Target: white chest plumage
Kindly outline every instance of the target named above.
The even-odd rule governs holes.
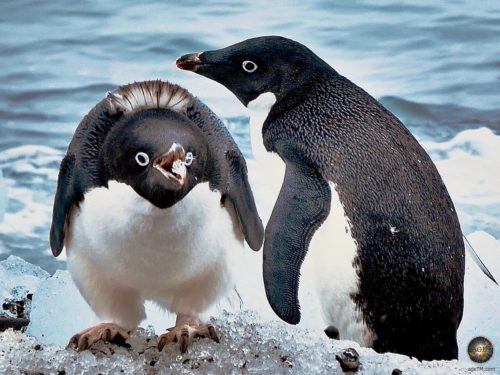
[[[122,293],[133,292],[140,296],[141,300],[150,299],[175,313],[199,313],[206,309],[232,287],[230,267],[227,259],[228,253],[243,247],[243,243],[236,235],[231,217],[227,209],[220,206],[220,193],[211,191],[206,183],[197,185],[184,199],[167,209],[158,209],[140,196],[127,184],[110,181],[109,188],[98,188],[88,192],[79,209],[74,209],[67,242],[68,266],[77,285],[89,303],[99,315],[101,305],[106,303],[103,298],[90,289],[96,287],[91,279],[101,280],[105,284],[97,287],[115,286]],[[105,311],[100,315],[118,315]]]
[[[365,325],[360,314],[351,298],[358,288],[358,279],[353,263],[357,250],[356,241],[352,238],[349,220],[346,216],[333,182],[329,182],[332,194],[331,209],[328,218],[316,232],[311,242],[304,264],[303,271],[314,270],[313,278],[323,315],[324,320],[327,325],[333,325],[338,328],[342,339],[350,339],[367,346],[371,345],[374,336]],[[277,198],[283,179],[286,164],[277,156],[267,152],[262,144],[262,125],[276,99],[272,93],[266,93],[261,95],[247,106],[253,111],[250,121],[252,144],[252,151],[258,164],[249,171],[260,175],[259,179],[254,176],[251,181],[260,208],[272,207]],[[264,220],[268,221],[271,211],[264,209]],[[272,204],[265,204],[261,201],[272,201]],[[255,186],[256,182],[265,186]],[[310,276],[304,273],[303,278]]]
[[[262,129],[263,123],[266,119],[271,108],[276,101],[276,97],[271,93],[264,93],[247,105],[251,112],[250,121],[250,134],[253,158],[256,160],[248,162],[249,170],[249,176],[253,191],[256,198],[256,202],[262,219],[265,225],[271,214],[274,204],[276,201],[283,181],[285,170],[285,165],[282,159],[277,154],[268,152],[264,146],[262,138]]]
[[[370,346],[374,338],[372,333],[363,321],[361,313],[351,298],[358,290],[359,281],[353,263],[357,253],[357,244],[351,233],[351,224],[345,213],[343,205],[340,200],[334,183],[330,182],[331,196],[331,207],[329,216],[315,234],[310,244],[309,255],[314,263],[316,287],[325,322],[329,325],[334,325],[339,331],[341,339],[353,340],[364,346]]]

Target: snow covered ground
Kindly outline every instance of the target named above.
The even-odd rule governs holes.
[[[360,354],[361,369],[358,374],[379,374],[390,375],[396,367],[405,374],[468,374],[470,368],[477,367],[466,362],[452,361],[437,361],[421,363],[404,356],[393,354],[377,354],[373,350],[361,348],[355,343],[344,341],[334,341],[310,331],[276,322],[263,323],[257,313],[250,311],[243,311],[238,313],[222,313],[212,321],[218,328],[221,335],[221,343],[217,344],[209,340],[198,340],[186,354],[180,356],[178,346],[167,347],[160,354],[156,348],[156,338],[151,336],[151,332],[142,329],[128,340],[132,348],[121,348],[114,345],[101,344],[92,350],[79,353],[58,346],[48,345],[37,346],[36,340],[24,334],[8,331],[0,335],[0,371],[6,374],[29,373],[59,373],[63,370],[68,374],[78,373],[147,374],[164,372],[178,374],[286,374],[343,374],[334,356],[349,347],[354,347]],[[489,373],[477,370],[476,374]]]

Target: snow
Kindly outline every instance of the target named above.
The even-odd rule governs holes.
[[[458,332],[458,336],[460,353],[460,360],[469,360],[466,350],[469,341],[476,337],[481,336],[488,338],[494,345],[500,345],[500,317],[499,313],[500,299],[500,287],[492,282],[486,277],[467,253],[466,260],[465,289],[464,294],[465,302],[463,319]],[[495,278],[499,283],[500,277],[500,242],[486,232],[475,232],[467,236],[469,241]],[[500,374],[500,347],[495,347],[496,351],[485,367],[495,367]]]
[[[278,320],[270,310],[254,273],[260,258],[249,250],[250,256],[244,258],[237,287],[244,302],[242,307],[233,301],[225,301],[211,310],[212,320],[221,338],[220,345],[207,339],[195,341],[186,354],[180,355],[178,345],[167,346],[161,353],[156,350],[156,339],[173,321],[173,316],[161,312],[151,305],[147,305],[148,317],[128,340],[129,348],[101,343],[91,350],[78,353],[64,347],[75,332],[98,322],[75,287],[67,271],[58,271],[51,277],[41,269],[13,256],[0,263],[0,290],[3,297],[14,296],[17,290],[34,292],[31,313],[31,322],[26,333],[7,331],[0,334],[0,373],[18,374],[35,372],[56,373],[63,370],[67,373],[146,373],[179,373],[222,374],[243,373],[342,374],[340,367],[334,356],[351,346],[359,352],[361,365],[360,374],[391,374],[396,367],[405,374],[493,374],[492,368],[500,369],[500,356],[494,354],[493,358],[480,366],[469,360],[466,351],[468,341],[477,336],[485,336],[495,344],[500,342],[498,307],[500,303],[500,288],[487,279],[467,254],[466,263],[465,312],[459,332],[460,360],[422,362],[392,353],[378,354],[353,342],[327,339],[322,330],[323,326],[317,314],[315,297],[302,287],[301,301],[303,308],[303,320],[299,326],[290,326]],[[468,236],[471,244],[496,277],[500,278],[500,242],[485,232],[476,232]],[[310,271],[307,267],[302,273],[307,282]]]
[[[0,297],[1,301],[6,299],[21,300],[29,293],[34,293],[42,282],[51,276],[45,271],[39,267],[31,264],[18,257],[11,255],[5,260],[0,262]]]
[[[123,348],[112,345],[99,343],[93,350],[79,353],[56,346],[48,345],[36,347],[37,343],[33,338],[24,334],[8,331],[0,335],[0,372],[9,374],[39,372],[56,373],[63,370],[67,373],[128,373],[159,373],[164,372],[180,374],[239,374],[243,373],[256,374],[343,374],[334,356],[349,347],[354,347],[360,354],[361,369],[359,374],[391,374],[396,367],[406,374],[467,374],[471,364],[455,361],[437,361],[421,363],[414,359],[394,354],[377,354],[371,349],[361,348],[353,342],[331,340],[307,330],[276,321],[264,324],[257,313],[252,311],[242,311],[237,313],[223,312],[211,322],[218,328],[221,339],[220,344],[207,340],[197,340],[186,354],[180,356],[178,346],[167,346],[161,354],[156,348],[156,337],[151,335],[151,330],[139,329],[128,341],[130,348]]]
[[[74,334],[98,322],[93,312],[82,297],[71,279],[70,274],[66,271],[58,270],[53,276],[41,284],[33,297],[30,318],[31,322],[26,333],[39,339],[39,342],[45,344],[53,344],[63,347],[68,343],[70,337]]]

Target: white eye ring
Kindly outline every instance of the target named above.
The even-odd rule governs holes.
[[[242,66],[243,70],[244,70],[249,73],[252,73],[256,71],[258,67],[256,63],[252,61],[248,60],[244,60],[246,61],[243,61]]]
[[[135,157],[136,162],[141,166],[143,166],[143,167],[148,165],[150,160],[149,155],[144,152],[138,152]]]
[[[188,152],[185,157],[185,159],[184,163],[186,166],[190,166],[192,163],[194,159],[194,157],[192,153],[190,152]]]

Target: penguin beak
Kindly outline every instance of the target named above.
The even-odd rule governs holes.
[[[184,148],[180,145],[174,143],[171,147],[169,151],[162,155],[156,158],[153,162],[153,167],[161,173],[165,177],[169,180],[173,182],[180,187],[185,183],[187,171],[186,166],[184,161],[185,157],[185,152]]]
[[[241,76],[240,68],[231,63],[227,55],[234,46],[231,46],[218,50],[205,51],[200,53],[192,53],[181,56],[176,61],[176,67],[182,70],[190,71],[208,78],[223,85],[233,92],[237,98],[241,101],[243,105],[247,106],[249,102],[257,97],[252,90],[247,89],[248,83],[246,79],[240,80],[234,77]]]
[[[176,60],[176,65],[178,69],[196,72],[199,67],[204,64],[200,58],[201,53],[190,53],[192,54],[187,54],[182,56]]]

